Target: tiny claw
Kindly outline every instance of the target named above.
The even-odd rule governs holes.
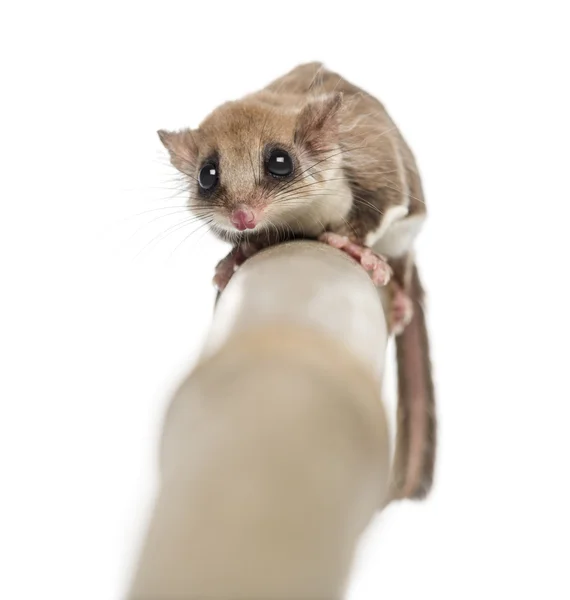
[[[215,274],[213,278],[213,284],[220,292],[226,287],[234,273],[237,271],[241,264],[256,253],[259,249],[254,243],[245,243],[237,247],[232,249],[232,251],[217,264]]]
[[[319,241],[326,243],[331,246],[343,251],[360,263],[365,270],[370,272],[373,282],[378,286],[384,286],[390,281],[392,274],[392,270],[384,257],[377,254],[369,248],[351,241],[348,237],[330,232],[326,232],[319,237]]]
[[[380,259],[373,268],[372,273],[372,278],[375,284],[379,286],[384,286],[388,284],[391,279],[392,274],[392,270],[387,263]]]
[[[338,249],[344,249],[350,242],[348,237],[333,233],[329,232],[322,234],[318,239],[329,245]]]
[[[392,287],[392,296],[391,300],[389,322],[390,328],[390,332],[397,336],[400,335],[411,321],[414,313],[413,303],[409,296],[404,291],[396,282],[393,282]]]

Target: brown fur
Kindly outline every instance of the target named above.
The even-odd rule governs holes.
[[[324,69],[320,63],[311,63],[297,68],[260,91],[237,101],[227,103],[214,110],[195,131],[160,132],[161,139],[169,151],[174,166],[194,180],[202,163],[213,155],[219,157],[220,184],[218,192],[206,202],[193,191],[190,207],[214,216],[213,230],[227,239],[235,239],[232,229],[224,227],[224,217],[238,204],[252,205],[264,211],[267,218],[257,230],[240,235],[252,240],[272,227],[270,221],[279,225],[284,215],[288,234],[313,237],[324,228],[345,233],[362,244],[366,233],[378,227],[387,208],[394,205],[413,205],[414,211],[424,210],[421,197],[410,198],[407,180],[417,172],[413,157],[399,131],[379,101],[337,75]],[[352,191],[354,203],[328,212],[327,205],[315,211],[326,219],[322,225],[294,222],[306,208],[293,203],[294,192],[308,204],[325,203],[324,194],[330,189],[326,184],[341,179]],[[269,145],[277,146],[290,152],[294,156],[298,181],[275,182],[264,174],[264,149]],[[280,190],[286,190],[287,198],[278,198]]]
[[[263,90],[217,108],[196,129],[177,132],[158,132],[170,154],[172,164],[188,177],[191,187],[189,207],[220,236],[237,244],[247,241],[261,246],[296,237],[315,238],[326,230],[346,235],[359,244],[374,245],[393,262],[406,266],[396,270],[396,278],[411,296],[417,312],[409,331],[398,340],[399,410],[398,453],[395,466],[395,497],[419,498],[426,494],[431,484],[435,451],[435,420],[433,386],[429,369],[429,350],[421,304],[422,292],[412,258],[413,241],[425,213],[422,186],[413,154],[382,104],[372,96],[318,63],[309,63],[298,67],[270,84]],[[282,180],[274,179],[265,171],[265,161],[271,147],[277,147],[291,154],[294,165],[293,176]],[[238,233],[228,220],[235,207],[248,206],[259,215],[259,225],[254,229]],[[201,166],[212,159],[217,162],[220,183],[210,195],[201,192],[196,180]],[[389,218],[398,219],[395,226]]]

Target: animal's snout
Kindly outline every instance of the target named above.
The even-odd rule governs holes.
[[[247,229],[254,229],[258,222],[258,220],[253,210],[248,207],[241,207],[233,210],[230,217],[231,222],[239,231],[243,231]]]

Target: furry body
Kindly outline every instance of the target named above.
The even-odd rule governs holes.
[[[422,187],[414,156],[381,102],[319,63],[309,63],[292,70],[260,91],[216,108],[197,129],[158,133],[170,153],[172,164],[188,178],[191,187],[189,208],[209,223],[212,230],[235,247],[221,267],[224,282],[230,277],[234,267],[254,249],[296,237],[315,238],[329,235],[328,241],[346,239],[345,249],[374,274],[375,282],[385,282],[381,263],[367,246],[387,257],[395,278],[390,287],[395,301],[409,299],[414,310],[411,320],[396,339],[398,351],[399,392],[399,423],[393,489],[393,498],[421,498],[431,487],[435,452],[435,409],[421,287],[413,258],[413,244],[426,216]],[[275,152],[285,152],[292,162],[291,173],[284,177],[272,175],[267,165]],[[205,164],[217,178],[211,189],[205,190],[200,178]]]

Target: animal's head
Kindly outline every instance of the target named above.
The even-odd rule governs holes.
[[[312,99],[303,106],[292,108],[273,94],[269,94],[261,101],[255,97],[223,105],[208,116],[198,129],[174,132],[158,131],[160,139],[169,152],[172,165],[188,179],[190,191],[189,207],[199,217],[207,221],[217,233],[230,240],[244,234],[294,223],[296,214],[301,214],[308,204],[323,201],[330,181],[338,180],[338,171],[342,163],[342,152],[339,146],[339,111],[342,105],[342,96],[338,94]]]

